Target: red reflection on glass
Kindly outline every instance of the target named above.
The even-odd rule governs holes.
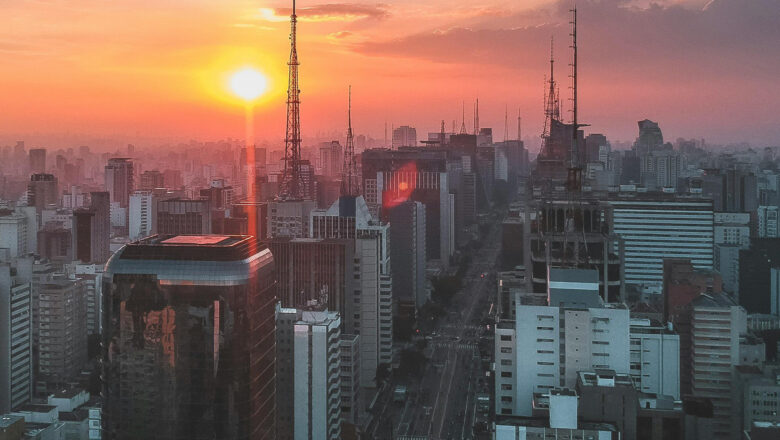
[[[402,166],[396,171],[390,173],[384,180],[384,186],[382,194],[382,202],[383,210],[391,209],[410,199],[417,186],[418,175],[416,163],[412,161]]]

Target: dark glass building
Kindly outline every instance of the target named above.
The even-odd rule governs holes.
[[[162,236],[157,235],[126,245],[109,260],[104,278],[103,391],[103,439],[272,439],[275,435],[275,287],[274,261],[270,250],[249,236],[196,235]]]

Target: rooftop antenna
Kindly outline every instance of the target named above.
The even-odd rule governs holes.
[[[520,108],[518,108],[517,128],[517,139],[518,141],[522,141],[521,130],[521,124],[522,120],[520,110]]]
[[[508,105],[505,104],[505,115],[504,134],[504,142],[507,142],[508,140]]]
[[[357,179],[356,164],[354,152],[354,145],[353,132],[351,122],[351,86],[350,84],[348,95],[348,125],[347,136],[342,169],[342,183],[341,194],[344,196],[356,196],[357,192],[355,188],[355,183],[352,178]]]
[[[385,119],[384,126],[384,143],[385,149],[387,146],[387,139],[388,135],[387,130],[387,122]]]
[[[478,136],[480,128],[479,125],[479,100],[477,97],[475,105],[474,122],[474,134]]]
[[[297,55],[296,38],[297,17],[295,10],[295,0],[293,1],[290,38],[291,45],[289,61],[287,104],[287,115],[285,145],[284,168],[279,194],[281,198],[301,199],[303,194],[300,181],[301,167],[301,153],[300,148],[301,144],[300,123],[300,96],[298,70],[299,63]]]
[[[467,132],[465,124],[465,101],[463,101],[462,104],[462,122],[459,134],[467,134]]]
[[[569,23],[573,26],[571,34],[572,40],[573,59],[572,66],[572,112],[573,116],[572,127],[572,137],[570,153],[570,167],[568,173],[568,187],[571,192],[580,192],[582,185],[582,169],[580,165],[578,146],[578,132],[581,127],[587,126],[587,124],[580,124],[578,120],[577,80],[578,68],[577,24],[577,10],[576,6],[569,11],[572,13],[572,21]]]
[[[441,122],[440,137],[439,142],[440,146],[444,146],[445,140],[445,122],[443,119]]]

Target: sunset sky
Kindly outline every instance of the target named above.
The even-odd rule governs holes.
[[[32,138],[67,133],[113,136],[171,137],[209,139],[244,136],[244,109],[226,88],[228,74],[250,65],[270,77],[270,89],[255,108],[257,138],[277,142],[283,140],[290,8],[288,2],[233,0],[4,0],[0,5],[3,24],[0,28],[0,146],[27,134]],[[347,86],[353,85],[353,123],[356,132],[382,138],[384,124],[417,126],[419,134],[437,130],[441,121],[460,120],[462,99],[466,101],[467,124],[470,128],[472,99],[479,97],[481,126],[493,126],[496,139],[503,139],[505,105],[510,109],[510,137],[516,136],[516,111],[522,112],[524,137],[537,137],[541,130],[543,82],[548,66],[550,35],[554,36],[561,96],[568,96],[569,1],[536,0],[514,1],[447,0],[331,3],[305,0],[298,1],[302,131],[305,138],[327,132],[345,132]],[[780,145],[780,73],[780,2],[773,0],[656,1],[579,0],[580,119],[614,140],[632,140],[637,134],[636,120],[647,118],[659,121],[666,137],[703,137],[713,142],[753,141],[757,146]]]

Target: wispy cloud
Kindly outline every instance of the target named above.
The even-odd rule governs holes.
[[[390,16],[387,5],[383,4],[369,5],[350,3],[330,3],[296,8],[296,14],[299,20],[304,21],[314,21],[318,22],[333,21],[355,21],[367,19],[371,19],[382,20]],[[292,12],[291,8],[260,8],[260,18],[264,20],[273,22],[280,21],[287,21]]]

